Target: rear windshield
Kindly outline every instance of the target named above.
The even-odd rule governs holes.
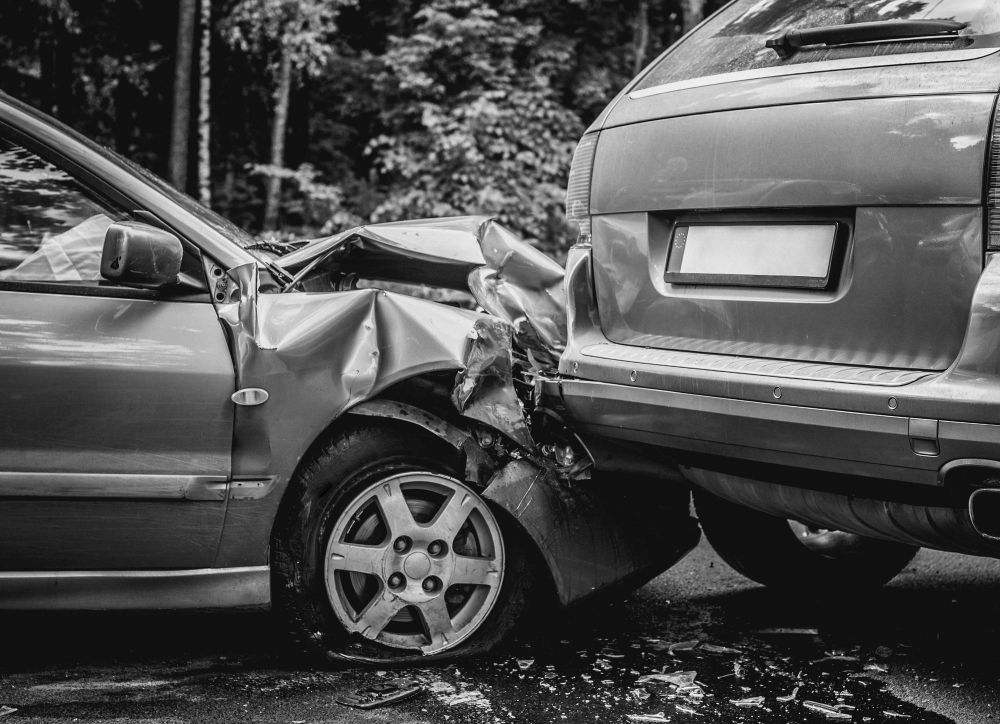
[[[736,0],[707,21],[700,29],[680,43],[636,86],[636,90],[713,75],[796,64],[901,53],[953,50],[982,45],[996,46],[1000,29],[1000,2],[996,0]],[[765,48],[765,41],[790,29],[804,29],[864,22],[911,19],[945,19],[969,23],[958,37],[858,44],[835,47],[817,46],[804,48],[784,61],[773,50]]]

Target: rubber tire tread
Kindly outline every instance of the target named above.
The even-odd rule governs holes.
[[[501,592],[491,612],[475,633],[454,649],[431,656],[423,656],[419,651],[391,648],[346,632],[338,622],[327,598],[322,563],[327,537],[338,512],[348,506],[352,493],[369,485],[377,478],[414,470],[435,472],[464,480],[459,453],[438,438],[406,423],[389,420],[355,425],[336,434],[311,455],[284,496],[272,537],[272,589],[275,608],[289,627],[291,635],[307,653],[332,661],[353,650],[357,659],[371,663],[425,662],[483,653],[492,649],[512,630],[525,610],[534,576],[526,550],[528,544],[518,527],[502,511],[491,507],[503,535],[506,562]]]
[[[748,578],[769,587],[807,591],[864,590],[882,586],[905,569],[921,548],[912,545],[863,537],[849,555],[830,557],[811,550],[799,540],[785,518],[774,516],[745,507],[696,488],[694,492],[694,504],[703,532],[717,554],[734,569]]]

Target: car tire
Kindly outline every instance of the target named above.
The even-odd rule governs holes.
[[[807,527],[798,522],[760,512],[726,500],[700,489],[694,491],[694,503],[703,532],[718,555],[734,569],[748,578],[766,586],[799,591],[828,592],[874,588],[885,584],[906,568],[920,549],[916,546],[870,538],[834,530],[819,531],[813,536],[803,535]]]
[[[488,651],[503,639],[524,611],[534,575],[526,543],[512,521],[490,507],[463,478],[461,462],[455,450],[435,437],[404,423],[382,422],[343,430],[311,455],[286,494],[276,522],[272,548],[273,596],[276,607],[291,625],[292,633],[307,650],[336,659],[378,663],[437,660]]]

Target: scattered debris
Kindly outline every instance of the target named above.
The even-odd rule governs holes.
[[[601,651],[599,655],[609,658],[616,659],[624,658],[624,654],[615,649],[611,648],[606,648]]]
[[[699,645],[699,641],[694,640],[676,643],[669,645],[668,650],[671,655],[676,655],[676,652],[682,652],[691,651]]]
[[[800,688],[801,687],[795,686],[790,695],[779,696],[775,698],[779,702],[789,702],[795,699]]]
[[[676,704],[675,707],[678,711],[696,716],[704,716],[691,708],[680,704]]]
[[[689,686],[694,684],[697,676],[697,671],[683,671],[680,672],[652,674],[641,676],[638,682],[640,684],[655,682],[670,684],[679,687]]]
[[[731,654],[738,655],[743,653],[740,649],[723,646],[707,643],[702,643],[699,648],[710,653],[727,654]]]
[[[6,706],[0,706],[0,717],[6,716],[15,712],[18,711],[17,708]]]
[[[835,707],[815,701],[803,700],[802,704],[804,708],[823,714],[829,719],[840,720],[848,720],[852,719],[852,715],[842,711]]]
[[[874,651],[875,655],[881,658],[889,658],[893,653],[893,649],[885,646],[880,646]]]
[[[827,653],[825,656],[810,663],[818,663],[828,661],[836,661],[855,662],[859,661],[859,657],[841,654]]]
[[[676,687],[676,695],[687,696],[696,699],[704,698],[705,694],[700,682],[696,682],[697,672],[693,671],[681,671],[669,673],[650,674],[642,676],[638,679],[638,684],[657,683],[667,684]]]
[[[774,628],[759,629],[755,633],[759,635],[799,635],[818,636],[820,632],[816,628],[794,628],[778,627]]]
[[[671,720],[662,712],[654,714],[631,714],[627,715],[627,719],[634,722],[666,722]]]
[[[389,705],[415,697],[423,691],[423,687],[414,681],[405,679],[396,679],[382,683],[360,688],[350,693],[340,696],[336,699],[337,703],[366,710]],[[11,713],[0,710],[0,717],[5,713]]]
[[[891,710],[883,710],[883,715],[889,718],[898,719],[908,719],[912,716],[904,714]]]
[[[651,695],[647,690],[643,688],[639,688],[631,691],[630,694],[632,697],[640,701],[644,701],[649,699]]]
[[[864,670],[868,671],[872,671],[880,673],[888,673],[888,669],[878,664],[873,663],[865,665]]]
[[[487,698],[479,690],[467,690],[439,698],[442,702],[449,706],[453,706],[463,704],[471,705],[485,709],[490,709],[492,706]]]
[[[526,670],[530,668],[534,663],[534,659],[517,659],[516,661],[518,666],[520,670]]]
[[[754,696],[743,699],[730,699],[730,703],[736,706],[743,707],[759,707],[763,706],[764,700],[764,696]]]

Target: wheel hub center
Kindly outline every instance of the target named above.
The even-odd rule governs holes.
[[[431,562],[428,556],[424,552],[416,551],[407,556],[403,565],[403,569],[406,575],[412,579],[418,579],[426,577],[429,573],[431,569]]]

